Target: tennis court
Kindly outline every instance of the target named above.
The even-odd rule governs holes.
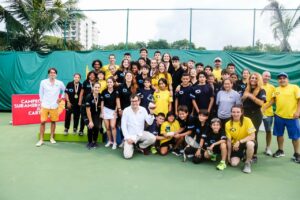
[[[68,143],[60,142],[52,145],[48,142],[40,148],[35,147],[39,125],[30,125],[14,127],[8,124],[11,119],[11,113],[0,113],[0,200],[21,200],[49,199],[53,200],[70,199],[74,200],[81,199],[152,199],[220,199],[224,200],[259,199],[286,200],[299,198],[300,172],[300,165],[289,161],[293,153],[291,142],[286,137],[285,146],[286,157],[276,159],[263,155],[264,141],[264,134],[260,133],[259,161],[252,166],[253,174],[243,174],[239,168],[228,167],[223,171],[217,171],[215,167],[216,163],[209,162],[196,165],[191,162],[182,163],[182,159],[171,154],[165,157],[154,155],[145,156],[137,153],[132,160],[126,160],[122,158],[120,149],[114,151],[106,148],[101,143],[100,148],[93,150],[87,150],[84,143]],[[276,151],[276,141],[273,137],[272,151]]]

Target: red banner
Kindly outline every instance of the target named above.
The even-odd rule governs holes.
[[[35,124],[39,124],[40,122],[40,108],[41,106],[38,94],[19,94],[17,95],[12,95],[12,117],[13,125],[18,125]],[[63,112],[62,112],[59,117],[59,121],[64,121],[65,117],[65,111],[63,108]]]

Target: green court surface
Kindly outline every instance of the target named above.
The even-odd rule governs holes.
[[[276,159],[263,155],[264,140],[262,132],[260,136],[259,163],[252,165],[253,174],[242,174],[240,167],[236,168],[228,167],[223,171],[217,171],[215,167],[216,163],[209,162],[196,165],[190,162],[183,163],[180,158],[170,155],[164,157],[157,155],[145,156],[137,153],[132,160],[126,160],[122,158],[120,149],[114,151],[106,148],[101,143],[100,148],[93,150],[87,150],[83,142],[59,142],[53,145],[48,142],[42,147],[35,147],[39,125],[13,126],[9,125],[11,113],[0,113],[0,200],[65,200],[94,199],[165,200],[169,199],[176,200],[196,199],[245,200],[251,199],[274,200],[290,200],[299,199],[300,175],[300,165],[289,161],[293,153],[291,143],[287,138],[285,145],[286,157]],[[276,142],[274,138],[273,143],[273,151],[276,151]]]

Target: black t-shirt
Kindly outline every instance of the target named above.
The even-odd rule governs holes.
[[[210,98],[213,97],[213,90],[211,86],[207,84],[203,85],[199,85],[199,84],[195,86],[194,85],[193,90],[190,96],[191,96],[191,98],[195,100],[199,109],[208,109],[210,101]]]
[[[104,103],[104,106],[107,108],[114,110],[116,109],[116,100],[119,96],[119,94],[117,90],[113,90],[113,92],[111,93],[107,90],[109,89],[105,89],[101,94],[101,98]]]
[[[175,71],[174,67],[172,63],[171,61],[168,69],[168,73],[171,74],[171,77]]]
[[[138,74],[136,77],[137,85],[138,83],[139,88],[144,88],[144,79],[142,75],[143,74]]]
[[[191,130],[193,131],[195,127],[195,119],[193,117],[189,116],[188,116],[186,120],[181,120],[179,117],[178,120],[179,123],[181,128],[184,128],[183,132],[185,132]]]
[[[153,134],[154,135],[159,135],[160,133],[160,129],[161,125],[157,125],[156,120],[155,118],[152,124],[153,125],[151,125],[146,128],[146,132],[147,131]]]
[[[239,80],[236,82],[236,86],[234,87],[236,87],[236,91],[242,96],[247,86],[247,83],[245,83],[241,80]]]
[[[101,106],[101,98],[99,93],[97,98],[94,98],[93,94],[88,94],[86,98],[85,106],[88,107],[90,107],[91,115],[94,116],[100,116]],[[98,99],[98,104],[97,102]]]
[[[213,132],[211,128],[207,132],[202,134],[202,138],[204,139],[204,144],[207,148],[208,147],[212,144],[221,140],[225,140],[227,139],[225,134],[224,131],[223,132],[221,128],[218,134],[217,132],[217,134]]]
[[[74,81],[72,81],[68,83],[65,90],[65,93],[68,94],[69,100],[72,105],[77,105],[79,100],[79,95],[82,88],[82,84],[79,82],[78,84],[77,93],[76,93]],[[77,98],[75,98],[75,95],[77,95]]]
[[[243,103],[243,107],[245,111],[249,111],[260,110],[261,108],[262,107],[252,101],[250,98],[247,98]],[[266,93],[264,89],[261,89],[256,96],[256,98],[257,98],[265,102],[266,102]],[[252,90],[251,93],[253,92]]]
[[[181,105],[186,105],[188,107],[189,113],[191,113],[193,108],[192,104],[192,100],[190,96],[190,94],[191,94],[193,90],[192,86],[189,86],[185,87],[181,86],[179,91],[175,93],[175,97],[178,101],[178,106]]]
[[[131,86],[128,88],[126,84],[127,83],[125,83],[121,84],[118,88],[118,91],[121,105],[121,109],[123,110],[127,107],[130,106],[131,102],[130,101],[130,97],[132,93],[131,92]]]
[[[174,92],[176,88],[176,87],[181,84],[181,79],[184,72],[184,71],[180,66],[176,71],[174,68],[174,71],[172,75],[172,85]]]
[[[193,132],[191,136],[193,137],[196,136],[196,140],[199,144],[200,142],[200,141],[202,137],[202,135],[206,135],[210,128],[209,124],[207,121],[202,127],[202,125],[198,118],[194,118],[195,127]]]
[[[117,77],[116,82],[122,84],[120,83],[124,83],[124,81],[125,73],[123,71],[119,70],[117,70],[115,74]]]
[[[144,88],[139,88],[137,92],[138,95],[140,96],[141,100],[140,106],[144,107],[149,113],[148,106],[151,101],[153,101],[153,95],[154,91],[151,87],[149,90],[145,90]]]
[[[92,85],[89,80],[85,80],[82,85],[82,88],[84,92],[83,95],[84,99],[83,97],[84,100],[87,95],[92,93]]]

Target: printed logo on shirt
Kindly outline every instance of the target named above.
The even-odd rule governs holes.
[[[235,132],[236,130],[237,129],[233,127],[231,128],[230,129],[231,132]]]
[[[199,89],[195,91],[196,94],[200,94],[201,92],[201,90]]]
[[[197,134],[201,134],[199,133],[201,132],[199,128],[197,128],[196,131]]]
[[[110,94],[105,94],[105,96],[104,94],[105,98],[110,98]]]
[[[139,82],[139,83],[143,83],[144,81],[140,79]]]
[[[127,89],[125,88],[122,90],[125,94],[127,91]]]
[[[69,89],[69,92],[73,92],[73,89]]]
[[[123,73],[121,73],[120,76],[123,77],[126,75]]]
[[[181,95],[184,94],[184,91],[179,91],[180,96]]]
[[[275,92],[276,97],[277,96],[280,95],[280,92]]]

